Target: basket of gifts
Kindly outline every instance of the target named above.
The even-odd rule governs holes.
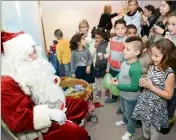
[[[92,89],[91,85],[84,80],[71,77],[64,77],[60,79],[62,80],[61,81],[59,86],[64,90],[64,93],[66,97],[80,98],[86,100],[91,98],[92,94]]]

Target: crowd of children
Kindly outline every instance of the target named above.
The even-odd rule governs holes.
[[[143,134],[144,139],[158,140],[158,134],[163,130],[169,129],[168,117],[173,120],[174,113],[176,106],[176,83],[175,79],[176,63],[176,11],[173,5],[175,1],[162,1],[159,9],[160,15],[152,5],[145,6],[144,13],[143,13],[141,8],[139,8],[137,0],[128,0],[128,6],[129,12],[121,19],[115,21],[113,30],[115,34],[112,38],[110,31],[112,22],[109,26],[103,25],[107,28],[102,28],[103,24],[97,28],[95,26],[91,32],[91,38],[89,32],[89,24],[87,20],[82,20],[78,26],[79,31],[75,34],[73,36],[70,41],[63,38],[63,34],[61,30],[57,29],[54,34],[58,41],[56,48],[57,57],[60,64],[63,65],[65,76],[71,76],[79,79],[83,79],[92,84],[95,83],[97,92],[96,93],[96,98],[101,98],[102,93],[104,93],[106,98],[105,102],[110,103],[117,102],[118,97],[116,94],[104,89],[103,83],[103,79],[106,73],[110,73],[114,78],[111,79],[111,84],[116,86],[120,92],[120,110],[122,114],[122,121],[115,122],[115,125],[119,127],[123,125],[127,125],[127,132],[122,136],[122,140],[129,140],[135,135],[136,121],[139,120],[142,122]],[[111,13],[111,7],[110,11],[106,11],[107,7],[105,5],[105,14],[102,16],[108,16],[108,12]]]

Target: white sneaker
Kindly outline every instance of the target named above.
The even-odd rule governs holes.
[[[115,124],[117,127],[126,126],[126,124],[121,120],[122,121],[115,122]]]
[[[128,140],[132,139],[133,136],[134,138],[134,135],[128,132],[127,132],[120,138],[123,140]]]

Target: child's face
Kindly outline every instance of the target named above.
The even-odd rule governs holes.
[[[125,36],[126,32],[126,26],[123,24],[117,24],[115,28],[115,31],[116,35],[120,37]]]
[[[144,10],[144,16],[146,17],[150,17],[152,15],[150,10],[149,12],[145,7]]]
[[[176,35],[176,16],[173,16],[169,18],[168,21],[168,28],[170,35]]]
[[[86,45],[86,41],[84,36],[83,35],[81,39],[79,43],[78,41],[78,45],[81,46],[85,46]]]
[[[125,59],[128,60],[132,59],[136,57],[140,54],[140,51],[135,49],[134,45],[136,45],[132,42],[128,43],[125,43],[125,48],[123,52],[124,56]]]
[[[132,28],[129,28],[127,31],[127,36],[129,37],[136,36],[136,32],[137,33],[136,29]]]
[[[168,13],[169,12],[170,8],[168,4],[164,1],[162,1],[160,6],[160,10],[161,16],[165,16],[167,12]]]
[[[128,7],[131,13],[132,13],[136,12],[138,7],[138,3],[135,1],[131,1],[128,5]]]
[[[95,40],[98,44],[99,43],[103,41],[103,39],[100,35],[96,34],[95,35]]]
[[[155,47],[152,47],[151,50],[152,56],[151,57],[153,61],[155,66],[161,65],[160,64],[163,57],[163,55],[160,50]]]
[[[86,24],[82,24],[80,27],[80,29],[79,29],[81,33],[86,34],[87,34],[88,30],[88,28]]]

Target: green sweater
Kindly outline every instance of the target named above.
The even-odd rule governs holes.
[[[117,76],[118,81],[119,85],[118,83],[117,87],[120,91],[120,96],[128,100],[134,100],[138,99],[139,93],[140,95],[139,78],[140,78],[142,73],[142,69],[140,64],[138,60],[137,61],[131,64],[128,64],[127,61],[124,61],[121,66],[120,72]]]

